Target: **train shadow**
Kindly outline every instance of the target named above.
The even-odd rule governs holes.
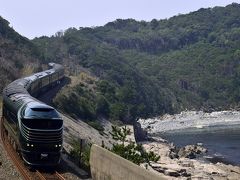
[[[36,98],[41,101],[51,106],[53,105],[53,100],[54,98],[61,89],[65,86],[69,84],[70,84],[71,80],[69,77],[64,77],[64,78],[61,82],[60,84],[55,85],[55,86],[50,88],[39,94]]]

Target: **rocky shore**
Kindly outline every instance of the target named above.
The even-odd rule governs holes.
[[[236,125],[236,124],[240,125],[240,111],[221,111],[209,113],[206,113],[202,111],[185,111],[175,115],[170,115],[166,114],[166,115],[154,118],[144,119],[139,119],[138,121],[143,129],[147,130],[148,134],[152,134],[165,132],[168,131],[184,129],[189,128],[201,128],[210,126],[231,125]]]
[[[140,165],[149,170],[163,174],[167,179],[217,179],[215,180],[224,179],[229,179],[236,180],[240,179],[240,167],[220,163],[212,164],[214,163],[209,163],[195,159],[195,154],[203,154],[207,150],[202,147],[197,145],[189,145],[179,150],[176,150],[175,146],[166,142],[165,140],[149,141],[142,142],[144,148],[148,151],[152,151],[160,156],[159,162],[150,162],[150,165],[144,164]]]
[[[201,128],[207,126],[229,125],[240,124],[240,112],[236,111],[223,111],[219,112],[205,113],[201,111],[186,111],[176,115],[165,115],[157,118],[149,119],[139,119],[138,123],[139,122],[143,130],[147,135],[144,141],[141,142],[147,151],[152,151],[161,156],[158,162],[151,162],[148,164],[142,164],[143,167],[153,171],[161,173],[165,175],[167,179],[236,179],[240,179],[240,166],[227,165],[219,162],[214,164],[203,160],[200,158],[195,158],[205,155],[207,151],[201,143],[193,145],[188,145],[179,149],[174,146],[174,144],[170,143],[166,140],[156,136],[156,134],[174,130],[179,130],[189,128]]]

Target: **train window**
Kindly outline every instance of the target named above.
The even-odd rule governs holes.
[[[52,76],[52,81],[56,81],[58,78],[58,73],[54,73]]]
[[[49,77],[47,76],[48,77],[44,77],[42,80],[42,87],[43,87],[49,84]]]
[[[31,85],[31,91],[32,93],[35,92],[36,88],[37,90],[39,86],[39,80],[34,81]]]
[[[60,118],[60,117],[56,111],[56,110],[48,108],[26,108],[24,116],[25,115],[27,117],[32,117],[32,116],[36,117],[40,118],[38,117],[45,118]]]
[[[63,121],[59,119],[57,120],[40,119],[22,119],[22,123],[27,127],[33,129],[60,129],[62,127],[63,123]]]

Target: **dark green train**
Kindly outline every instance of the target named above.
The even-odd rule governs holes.
[[[16,151],[18,151],[25,163],[31,166],[55,166],[60,163],[63,138],[63,121],[58,112],[53,108],[34,98],[41,93],[58,84],[64,79],[64,69],[62,65],[50,63],[51,69],[23,78],[16,80],[7,86],[3,91],[3,125],[10,141]]]

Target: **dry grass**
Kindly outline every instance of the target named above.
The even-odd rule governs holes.
[[[34,66],[30,64],[26,64],[23,68],[21,72],[21,74],[23,77],[26,76],[30,75],[34,73],[35,66]]]
[[[82,72],[77,76],[70,76],[71,82],[70,87],[73,87],[81,83],[82,84],[89,89],[93,89],[97,86],[96,85],[97,78],[94,77],[89,75],[90,74],[84,73],[86,72]]]

